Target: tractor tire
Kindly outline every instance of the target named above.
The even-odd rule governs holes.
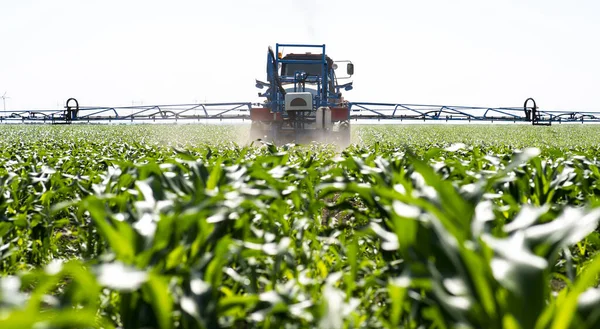
[[[346,148],[351,145],[351,126],[349,120],[344,121],[340,122],[339,129],[337,136],[337,143],[340,147],[345,149]]]

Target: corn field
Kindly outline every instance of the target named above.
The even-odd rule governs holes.
[[[198,125],[66,126],[4,126],[0,131],[0,328],[462,328],[555,329],[600,327],[600,233],[600,143],[598,127],[581,125],[549,127],[513,126],[354,126],[352,146],[341,150],[332,145],[274,145],[262,142],[243,144],[244,127]]]

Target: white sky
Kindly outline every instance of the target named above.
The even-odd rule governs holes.
[[[597,98],[600,90],[600,1],[522,1],[512,0],[414,1],[223,0],[219,1],[81,0],[0,0],[0,96],[7,90],[6,109],[61,108],[68,97],[76,97],[82,105],[112,105],[188,103],[199,101],[259,101],[254,79],[265,79],[266,49],[276,43],[325,43],[332,59],[351,59],[355,63],[354,90],[344,94],[349,101],[363,101],[488,106],[520,106],[527,97],[534,97],[542,109],[600,110]]]

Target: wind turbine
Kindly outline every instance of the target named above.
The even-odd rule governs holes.
[[[6,94],[7,93],[5,90],[5,92],[2,97],[1,97],[3,101],[3,106],[5,112],[6,110],[6,99],[11,97],[7,97]]]

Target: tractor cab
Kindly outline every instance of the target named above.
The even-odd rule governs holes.
[[[322,63],[316,63],[314,62],[322,60],[323,56],[320,54],[313,54],[309,52],[304,54],[297,54],[291,53],[279,58],[283,61],[281,67],[281,76],[294,76],[296,72],[305,72],[308,76],[317,77],[321,76],[324,68]],[[328,68],[333,68],[333,60],[329,56],[325,56],[325,60]],[[311,61],[305,63],[302,61]],[[278,56],[282,56],[281,52]],[[286,62],[288,61],[295,61],[293,62]]]
[[[322,60],[322,55],[308,52],[301,54],[294,53],[286,54],[284,57],[280,52],[278,55],[281,60],[280,69],[280,76],[293,79],[298,74],[304,74],[305,78],[304,82],[313,85],[317,84],[318,80],[323,74],[323,70],[327,70],[327,76],[329,83],[328,89],[335,92],[338,86],[338,78],[336,72],[340,62],[344,62],[347,63],[346,75],[339,78],[341,79],[349,79],[353,74],[354,67],[350,61],[345,61],[336,62],[326,55],[325,56],[325,60],[321,63],[315,63],[315,61]],[[315,92],[314,88],[310,88],[312,92]],[[326,62],[327,63],[326,67],[322,64]],[[347,90],[351,90],[351,87],[346,89]],[[291,82],[287,82],[288,84],[292,84]],[[345,85],[342,87],[349,87]],[[286,82],[288,79],[284,79]]]
[[[306,72],[308,76],[317,77],[321,75],[322,65],[313,63],[307,63],[297,62],[293,64],[289,63],[288,64],[284,63],[281,66],[280,76],[294,76],[296,72]],[[346,75],[339,79],[349,79],[354,73],[354,66],[349,60],[337,61],[333,61],[329,56],[325,56],[327,67],[332,69],[330,79],[332,80],[336,80],[336,70],[338,69],[339,63],[346,63]],[[282,60],[315,61],[321,59],[321,54],[314,54],[310,53],[298,54],[291,53],[279,58]],[[277,55],[281,57],[281,54]]]
[[[320,54],[313,54],[309,52],[302,54],[291,53],[282,57],[281,53],[279,54],[281,62],[280,67],[280,75],[282,79],[282,85],[287,92],[293,92],[299,89],[294,87],[294,82],[301,80],[303,87],[301,91],[310,92],[314,98],[318,94],[317,90],[319,81],[323,74],[323,70],[326,70],[327,78],[329,83],[328,90],[335,90],[336,82],[335,73],[333,69],[333,61],[329,56],[325,56],[326,67],[321,61],[323,56]]]

